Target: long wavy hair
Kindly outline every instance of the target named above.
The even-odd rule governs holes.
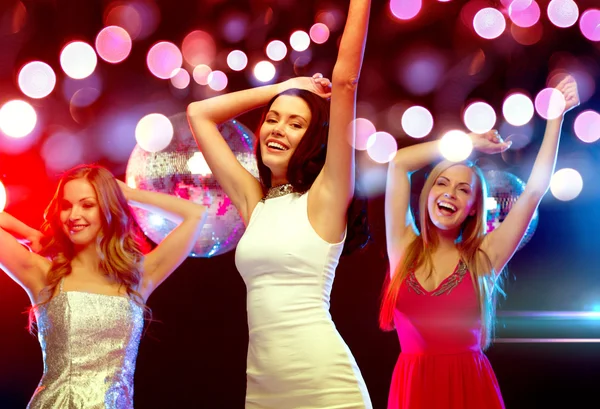
[[[271,99],[264,110],[256,136],[260,135],[260,128],[264,122],[272,104],[280,96],[285,95],[298,97],[305,101],[311,111],[311,121],[290,159],[287,170],[287,179],[293,187],[295,192],[304,193],[308,191],[321,171],[325,163],[329,130],[330,102],[310,91],[299,89],[288,89]],[[370,239],[370,234],[368,226],[367,199],[356,190],[347,212],[347,234],[342,255],[347,255],[366,246]],[[271,186],[271,170],[263,163],[260,146],[257,140],[255,151],[260,179],[265,194]]]
[[[497,297],[498,293],[504,295],[501,286],[501,274],[496,274],[488,255],[481,247],[486,231],[486,217],[485,200],[487,188],[484,175],[478,167],[469,162],[456,163],[447,161],[442,161],[434,167],[426,180],[419,199],[419,217],[420,232],[408,246],[402,260],[399,264],[397,269],[388,281],[383,295],[379,319],[380,328],[388,331],[394,329],[393,317],[401,285],[411,270],[415,270],[423,265],[431,271],[432,267],[432,255],[439,243],[439,238],[436,232],[436,228],[431,220],[427,206],[429,193],[440,175],[448,168],[458,165],[466,165],[476,175],[477,185],[474,189],[476,196],[473,206],[476,211],[474,215],[469,215],[463,223],[457,246],[461,259],[466,264],[477,293],[480,307],[482,331],[481,344],[482,349],[486,349],[490,344],[493,337]]]
[[[89,182],[96,192],[102,226],[96,240],[96,247],[100,260],[100,269],[112,280],[125,288],[128,295],[133,301],[144,309],[146,316],[151,314],[138,290],[142,278],[142,262],[144,257],[145,243],[140,235],[131,210],[119,186],[111,172],[101,166],[93,165],[81,165],[66,172],[62,175],[55,193],[44,214],[44,221],[41,230],[45,237],[41,254],[50,258],[52,263],[46,279],[47,285],[40,293],[43,300],[30,308],[30,331],[35,323],[35,311],[53,299],[60,281],[71,273],[71,262],[76,254],[74,245],[64,233],[60,219],[61,205],[64,195],[64,187],[70,180],[83,179]]]

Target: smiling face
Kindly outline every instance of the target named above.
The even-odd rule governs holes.
[[[265,117],[259,133],[260,150],[263,163],[272,171],[272,186],[285,182],[289,162],[311,122],[312,116],[309,105],[301,98],[293,95],[281,95],[274,101]]]
[[[454,230],[458,232],[468,216],[473,216],[476,212],[475,204],[478,185],[477,175],[468,167],[464,165],[456,165],[450,167],[441,173],[435,181],[428,195],[427,206],[429,217],[434,226],[441,230],[449,231]]]
[[[62,199],[60,203],[60,220],[63,232],[76,247],[80,248],[85,247],[95,242],[98,235],[102,228],[101,213],[96,192],[93,186],[86,179],[81,178],[68,181],[64,186]]]

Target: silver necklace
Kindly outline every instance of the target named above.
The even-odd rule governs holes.
[[[267,194],[263,197],[262,201],[286,195],[294,192],[294,189],[292,184],[290,183],[286,183],[288,184],[284,184],[277,186],[269,188]]]

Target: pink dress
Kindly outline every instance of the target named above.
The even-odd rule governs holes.
[[[479,347],[482,334],[479,303],[473,282],[465,264],[460,262],[455,271],[430,293],[418,283],[413,270],[401,286],[394,316],[394,321],[400,341],[401,351],[393,374],[387,409],[505,409],[496,377],[487,358]]]

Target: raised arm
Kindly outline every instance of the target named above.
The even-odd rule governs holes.
[[[218,130],[217,125],[253,109],[264,106],[279,93],[291,88],[303,88],[318,93],[318,87],[313,78],[295,78],[278,84],[268,85],[222,95],[208,99],[191,103],[187,109],[187,115],[195,139],[206,161],[217,180],[240,213],[247,224],[251,210],[262,197],[263,193],[260,183],[240,164]]]
[[[205,207],[190,201],[166,194],[128,188],[124,183],[119,181],[122,190],[131,206],[138,207],[151,211],[180,224],[158,244],[156,248],[146,255],[144,262],[143,277],[140,292],[145,299],[188,257],[198,237],[205,220]]]
[[[38,294],[45,286],[46,273],[50,266],[50,262],[37,254],[30,252],[21,245],[16,237],[27,240],[35,251],[39,250],[39,240],[42,235],[40,232],[26,225],[9,214],[5,212],[0,212],[0,267],[16,282],[25,289],[33,303],[34,295]]]
[[[349,7],[347,19],[332,76],[332,89],[329,132],[325,164],[311,191],[320,205],[335,212],[334,217],[340,219],[344,224],[347,207],[354,194],[355,173],[354,169],[355,161],[353,143],[355,133],[351,125],[355,117],[357,88],[364,54],[370,11],[370,0],[351,0]],[[323,217],[331,221],[331,216],[328,211]]]
[[[483,245],[484,249],[491,258],[495,271],[500,272],[513,255],[524,236],[535,212],[542,198],[548,190],[555,166],[558,149],[563,116],[548,121],[542,143],[523,193],[522,193],[501,225],[486,236]],[[565,113],[579,104],[579,100],[576,81],[568,75],[556,88],[565,96],[566,104]]]
[[[389,162],[386,185],[385,204],[386,241],[391,273],[395,272],[407,246],[414,236],[412,228],[413,217],[409,207],[411,187],[410,180],[410,174],[440,159],[439,141],[433,141],[414,145],[398,150],[393,160]]]

